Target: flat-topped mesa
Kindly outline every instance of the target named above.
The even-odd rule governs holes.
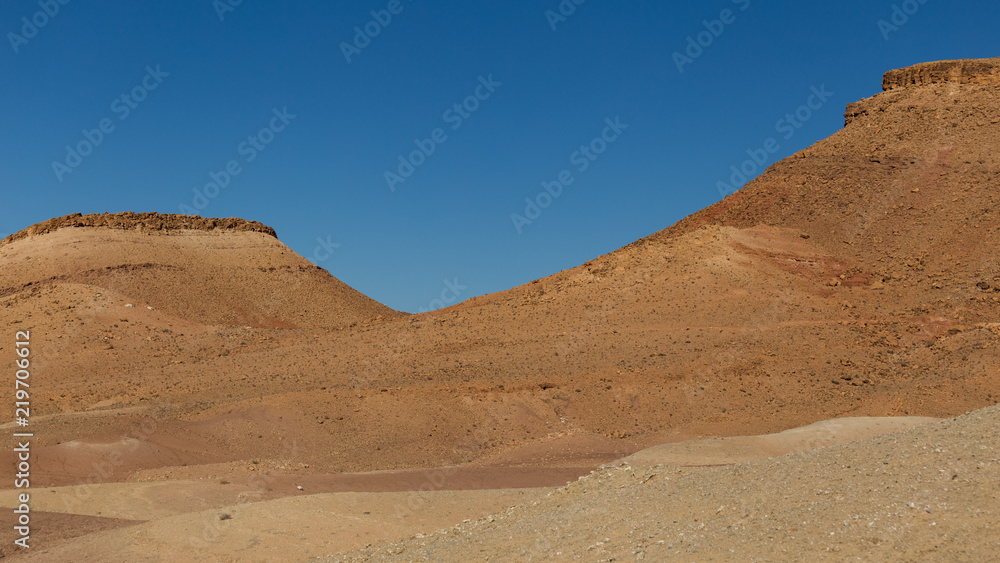
[[[259,222],[235,218],[205,218],[193,215],[124,212],[120,213],[84,214],[78,213],[55,218],[36,224],[16,233],[12,234],[0,241],[0,246],[30,236],[52,232],[65,227],[102,227],[120,230],[138,229],[152,231],[185,230],[228,230],[248,232],[259,232],[277,238],[276,232],[271,228]]]
[[[885,73],[883,79],[883,90],[887,91],[892,89],[932,84],[949,83],[972,84],[993,84],[1000,85],[1000,58],[970,59],[930,62],[890,71]]]
[[[921,87],[944,84],[982,86],[1000,86],[1000,57],[987,59],[971,59],[928,62],[886,72],[883,77],[883,92],[871,97],[847,105],[845,113],[845,128],[861,118],[883,113],[892,105]],[[933,103],[933,97],[924,99],[921,103]]]

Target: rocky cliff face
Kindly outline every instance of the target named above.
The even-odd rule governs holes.
[[[55,218],[36,224],[9,236],[0,241],[0,245],[8,243],[34,235],[45,234],[66,227],[104,227],[119,230],[128,230],[135,229],[155,231],[176,230],[225,230],[249,232],[261,232],[277,238],[276,232],[270,227],[258,222],[235,218],[205,218],[198,216],[170,214],[125,212],[121,213],[84,214],[78,213]]]
[[[848,104],[845,113],[845,128],[860,118],[881,114],[898,102],[909,99],[910,107],[933,105],[936,101],[943,108],[941,92],[930,92],[927,97],[911,96],[913,91],[925,87],[962,86],[968,88],[985,88],[990,89],[994,86],[1000,86],[1000,58],[990,59],[960,60],[932,62],[890,71],[884,74],[882,87],[884,92],[857,102]]]
[[[909,67],[890,71],[885,74],[883,80],[883,90],[887,91],[908,86],[947,83],[974,84],[995,84],[1000,85],[1000,57],[991,59],[973,59],[944,61],[924,63]]]

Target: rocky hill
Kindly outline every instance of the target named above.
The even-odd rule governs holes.
[[[913,86],[947,83],[970,84],[989,84],[996,85],[1000,84],[1000,57],[991,59],[974,59],[943,61],[923,63],[902,69],[888,71],[883,77],[883,90]]]
[[[0,245],[0,295],[24,300],[30,292],[45,288],[76,286],[87,295],[97,295],[199,324],[283,328],[306,327],[339,327],[379,317],[395,317],[399,314],[353,290],[322,269],[299,256],[277,240],[274,230],[260,223],[238,219],[209,219],[192,216],[145,213],[121,213],[115,214],[70,215],[45,221],[7,237]]]
[[[264,233],[277,238],[275,231],[271,228],[258,222],[235,218],[204,218],[196,216],[171,214],[123,212],[119,213],[83,214],[77,213],[51,219],[31,226],[0,240],[0,245],[8,243],[31,236],[45,234],[62,228],[77,227],[102,227],[119,230],[167,231],[186,230],[200,230],[204,231],[223,230]]]

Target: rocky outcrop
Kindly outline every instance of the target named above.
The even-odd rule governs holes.
[[[847,105],[845,113],[845,128],[859,119],[885,112],[909,92],[909,88],[939,84],[994,85],[1000,86],[1000,57],[991,59],[975,59],[929,62],[887,72],[883,76],[883,92],[871,97]]]
[[[270,227],[258,222],[235,218],[207,218],[191,215],[125,212],[121,213],[83,214],[77,213],[51,219],[31,226],[7,237],[0,241],[0,245],[35,235],[45,234],[66,227],[102,227],[121,230],[137,229],[151,231],[186,230],[228,230],[250,232],[260,232],[277,238],[276,232]]]
[[[924,63],[887,72],[883,78],[883,90],[887,91],[897,88],[944,83],[977,84],[991,84],[1000,85],[1000,57],[990,59],[971,59],[944,61]]]

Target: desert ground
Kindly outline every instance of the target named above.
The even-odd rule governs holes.
[[[0,554],[13,560],[141,561],[402,560],[957,560],[990,561],[999,548],[997,404],[1000,393],[1000,223],[1000,59],[934,62],[886,73],[881,93],[848,106],[843,130],[776,164],[741,190],[663,230],[570,270],[430,313],[402,314],[367,297],[283,245],[274,230],[255,221],[144,213],[71,215],[40,223],[0,241],[0,317],[7,329],[0,353],[13,364],[16,330],[31,334],[31,549],[16,548],[11,509]],[[7,467],[15,467],[15,422],[3,423]],[[0,507],[16,508],[20,489],[0,489]]]

